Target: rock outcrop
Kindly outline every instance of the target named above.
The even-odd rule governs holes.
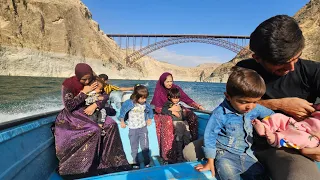
[[[96,72],[109,74],[111,78],[132,79],[158,79],[160,74],[165,71],[169,71],[173,73],[176,80],[200,81],[200,74],[204,75],[208,70],[212,71],[216,65],[209,67],[184,68],[170,64],[157,61],[149,57],[144,57],[132,66],[127,66],[124,60],[126,54],[124,50],[119,48],[119,46],[100,29],[98,23],[93,20],[91,12],[88,9],[80,0],[0,0],[0,75],[25,76],[36,76],[65,77],[74,74],[74,65],[80,62],[85,62],[91,65]]]

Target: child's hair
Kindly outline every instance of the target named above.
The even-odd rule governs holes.
[[[227,94],[231,97],[237,96],[241,97],[245,97],[256,98],[261,97],[265,94],[266,90],[266,86],[264,81],[262,77],[255,71],[250,69],[243,68],[235,66],[236,67],[231,68],[232,72],[229,77],[226,86],[226,90]]]
[[[174,98],[180,98],[180,92],[178,88],[173,88],[169,89],[169,90],[167,95],[169,99]]]
[[[105,74],[101,74],[100,73],[99,78],[103,78],[104,80],[108,80],[108,76]]]
[[[105,87],[105,83],[101,78],[97,77],[96,80],[97,82],[102,84],[103,87]]]
[[[135,102],[139,102],[137,101],[142,97],[147,98],[149,94],[148,89],[143,85],[138,84],[134,86],[134,89],[133,93],[130,98],[132,100]]]

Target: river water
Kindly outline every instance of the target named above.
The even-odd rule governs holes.
[[[34,77],[24,77],[0,76],[0,122],[8,121],[19,118],[50,111],[62,109],[61,84],[65,78]],[[188,82],[175,81],[175,84],[179,85],[193,100],[202,105],[208,110],[212,110],[223,101],[225,88],[225,84],[221,83]],[[132,86],[136,84],[143,84],[148,87],[150,94],[147,101],[151,101],[156,83],[156,81],[150,80],[110,80],[111,84],[122,86]]]

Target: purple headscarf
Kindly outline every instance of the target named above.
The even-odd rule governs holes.
[[[164,85],[165,80],[166,80],[169,75],[173,78],[172,74],[168,72],[164,72],[160,77],[156,85],[153,98],[151,102],[151,104],[155,106],[156,107],[160,107],[161,109],[167,100],[168,102],[168,98],[167,93],[168,95],[168,90]],[[173,83],[171,88],[178,88],[180,92],[180,101],[181,101],[189,105],[195,102],[178,86],[174,84]]]
[[[71,90],[74,96],[78,95],[81,90],[82,90],[84,86],[81,82],[80,84],[80,79],[84,76],[88,74],[93,74],[92,68],[87,64],[83,63],[78,63],[75,68],[75,76],[73,76],[67,79],[63,82],[63,86]]]

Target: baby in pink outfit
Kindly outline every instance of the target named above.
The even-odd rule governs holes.
[[[315,131],[316,132],[320,132],[320,111],[316,111],[309,117],[302,121],[298,122],[292,118],[282,114],[278,113],[272,115],[265,118],[261,121],[256,119],[252,123],[257,133],[261,136],[266,136],[268,142],[271,146],[280,148],[281,147],[286,147],[298,149],[307,148],[313,148],[319,146],[319,139],[315,136],[314,136],[307,132]],[[319,104],[316,110],[319,110],[320,106]]]

